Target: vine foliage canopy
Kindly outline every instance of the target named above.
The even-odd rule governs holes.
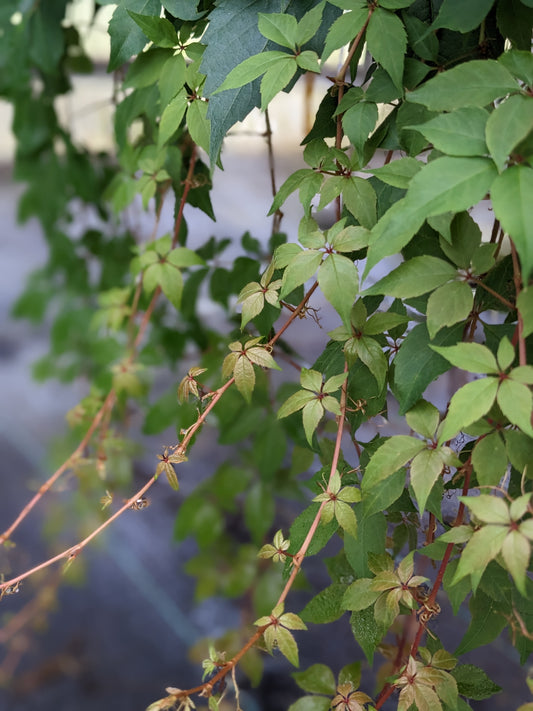
[[[87,395],[67,416],[74,444],[68,456],[0,536],[6,549],[17,541],[17,529],[66,472],[74,473],[72,496],[95,523],[92,532],[52,558],[1,580],[2,606],[38,573],[79,566],[85,547],[127,510],[147,508],[149,489],[180,486],[180,465],[202,447],[203,425],[212,425],[221,443],[238,449],[176,506],[176,538],[195,537],[198,550],[185,569],[196,578],[198,598],[219,594],[239,600],[244,625],[212,646],[191,688],[169,687],[149,710],[239,706],[239,684],[260,681],[266,653],[282,655],[302,694],[290,711],[340,710],[464,711],[501,690],[482,669],[462,662],[463,654],[494,641],[505,629],[524,666],[533,650],[531,547],[533,540],[533,365],[533,113],[532,0],[120,0],[110,14],[108,72],[113,76],[114,149],[92,153],[59,117],[57,100],[71,91],[77,74],[98,72],[84,51],[84,33],[70,20],[73,3],[3,0],[0,10],[0,95],[12,104],[16,150],[14,176],[25,185],[18,207],[19,220],[38,219],[48,244],[48,262],[32,275],[14,307],[15,316],[51,323],[50,352],[35,364],[35,377],[88,380]],[[224,181],[224,144],[229,131],[256,109],[264,112],[272,191],[270,240],[256,239],[253,225],[238,243],[240,254],[230,260],[232,239],[210,239],[199,246],[193,232],[197,210],[215,220],[210,189]],[[276,136],[271,129],[268,108],[280,93],[299,92],[303,82],[324,93],[301,145],[293,146],[305,165],[276,185]],[[351,630],[367,666],[349,654],[339,670],[321,661],[296,672],[309,624],[328,626],[341,618]],[[131,412],[140,413],[158,452],[151,474],[136,491],[130,465],[136,453],[126,434]],[[326,580],[301,610],[291,589],[305,578],[308,558],[322,558]],[[458,646],[448,650],[436,623],[466,605],[470,622]],[[300,318],[321,348],[316,360],[290,339],[291,327]],[[299,228],[284,234],[283,211],[293,193],[299,198]],[[205,322],[200,307],[206,293],[223,316],[219,330]],[[156,396],[151,374],[163,373],[168,392]],[[151,225],[148,237],[130,217],[144,211]],[[438,379],[449,391],[438,401],[429,386]],[[108,2],[95,2],[90,23],[96,23]],[[382,428],[389,412],[398,413],[396,430]],[[157,438],[172,425],[176,438],[170,445]],[[169,204],[174,214],[169,232],[162,230]],[[524,711],[533,710],[524,681]],[[80,235],[79,212],[90,216]]]

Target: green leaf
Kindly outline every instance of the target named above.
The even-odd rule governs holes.
[[[181,89],[165,108],[162,114],[159,127],[158,146],[160,147],[166,143],[178,129],[183,119],[188,105],[187,94],[186,89]]]
[[[163,264],[159,265],[159,273],[158,282],[163,292],[176,309],[180,308],[183,289],[183,278],[179,270],[167,262]]]
[[[334,21],[328,32],[324,49],[322,55],[322,60],[324,63],[334,50],[338,49],[350,43],[363,27],[369,15],[368,7],[354,7],[351,4],[350,8],[351,12],[343,14]]]
[[[410,475],[411,485],[415,494],[421,515],[425,508],[427,500],[435,483],[441,474],[444,467],[444,462],[441,450],[425,449],[416,455],[411,464],[410,471]]]
[[[173,57],[172,51],[167,49],[152,48],[147,51],[140,53],[129,68],[123,86],[130,88],[144,88],[149,86],[158,82],[163,73],[163,68],[168,60]],[[180,55],[176,56],[184,63],[183,57]],[[180,89],[179,85],[174,94]]]
[[[316,370],[312,369],[302,368],[300,379],[302,387],[315,392],[319,392],[322,390],[323,378],[322,373]]]
[[[210,129],[210,123],[207,117],[208,103],[197,98],[191,102],[187,111],[187,126],[192,139],[199,146],[209,153]]]
[[[446,28],[460,32],[464,34],[478,27],[489,12],[495,0],[470,0],[466,3],[461,0],[444,0],[437,17],[431,26],[432,31],[441,28]]]
[[[318,55],[312,51],[309,50],[302,52],[296,56],[296,62],[297,66],[305,71],[308,71],[320,74],[320,66],[318,62]]]
[[[251,398],[255,383],[255,375],[252,363],[244,356],[239,356],[236,361],[233,372],[237,388],[247,402],[251,402]]]
[[[346,534],[348,534],[354,538],[357,538],[357,520],[354,512],[348,503],[344,503],[344,501],[338,500],[335,504],[335,516],[339,524]]]
[[[384,387],[388,368],[388,361],[380,345],[375,339],[364,336],[352,339],[353,347],[346,355],[356,354],[368,368],[376,380],[377,384],[380,389]],[[348,351],[349,342],[345,350]]]
[[[444,72],[439,73],[420,87],[407,94],[406,99],[411,102],[421,103],[431,110],[438,111],[452,111],[459,108],[471,106],[483,107],[495,100],[519,89],[518,84],[506,68],[500,63],[494,60],[474,60],[463,63]]]
[[[526,576],[531,553],[531,547],[529,542],[525,536],[519,531],[511,530],[507,536],[502,547],[502,555],[507,569],[513,578],[520,593],[525,597],[527,596],[526,587]]]
[[[502,525],[487,525],[474,532],[474,533],[461,555],[457,569],[453,581],[454,583],[469,575],[481,575],[490,561],[494,559],[500,552],[508,532],[508,526]],[[472,587],[476,588],[477,584]]]
[[[319,268],[317,280],[324,295],[340,316],[344,324],[349,327],[350,321],[350,313],[358,291],[358,275],[356,265],[349,259],[339,254],[331,254],[322,263]]]
[[[208,117],[211,121],[210,157],[212,164],[217,160],[223,140],[229,130],[235,123],[244,119],[252,109],[260,104],[259,82],[213,95],[214,91],[220,86],[228,75],[237,65],[251,56],[261,55],[273,46],[258,30],[258,12],[270,12],[273,8],[271,0],[253,0],[249,2],[239,2],[225,2],[217,5],[209,14],[209,24],[205,33],[202,37],[202,43],[207,45],[202,58],[201,70],[207,77],[204,89],[204,96],[209,96],[209,104]],[[326,31],[336,17],[340,14],[340,10],[328,3],[324,10],[321,26],[306,48],[321,53]],[[318,3],[314,0],[306,2],[291,0],[280,0],[274,8],[278,11],[299,16]],[[235,42],[236,36],[242,40]]]
[[[394,14],[377,6],[370,19],[367,30],[366,39],[368,48],[373,57],[387,72],[399,90],[403,89],[402,81],[405,51],[407,46],[407,37],[402,21]]]
[[[501,691],[501,687],[497,686],[487,675],[481,668],[468,664],[460,664],[451,671],[451,675],[456,679],[459,694],[473,700],[481,700],[489,697]]]
[[[346,207],[354,216],[363,227],[371,229],[376,222],[376,195],[372,186],[368,180],[355,176],[342,178],[342,194]]]
[[[195,9],[198,3],[196,2],[191,3],[190,0],[161,0],[161,4],[175,17],[184,20],[191,21],[199,19],[203,13],[199,12]]]
[[[361,507],[356,507],[356,515],[358,523],[358,534],[356,539],[349,536],[345,538],[344,545],[347,559],[357,578],[361,578],[372,575],[367,560],[369,553],[383,553],[385,548],[385,544],[387,525],[385,517],[381,511],[370,516],[363,517]],[[401,484],[403,490],[403,481]]]
[[[521,95],[512,95],[495,109],[488,119],[486,129],[486,140],[491,154],[499,170],[503,170],[509,156],[517,144],[525,138],[533,129],[533,97]]]
[[[487,486],[498,486],[506,471],[507,465],[507,456],[504,444],[499,433],[494,432],[477,441],[472,453],[472,463],[474,467],[479,484]]]
[[[511,522],[508,504],[502,499],[498,497],[486,494],[475,497],[464,496],[459,498],[462,503],[466,504],[479,521],[489,524],[507,525]]]
[[[334,583],[320,592],[308,602],[300,614],[304,621],[316,624],[328,624],[340,618],[344,613],[346,609],[341,603],[347,585],[339,583]],[[331,694],[333,691],[324,690],[322,680],[320,683],[323,689],[311,688],[311,684],[304,686],[296,679],[297,683],[305,690],[310,692]]]
[[[363,501],[363,517],[371,517],[378,512],[384,511],[392,504],[398,500],[404,491],[406,476],[405,469],[401,468],[399,470],[387,478],[380,481],[368,491],[364,492]]]
[[[402,343],[398,353],[394,360],[394,379],[392,385],[392,390],[400,405],[400,414],[404,414],[421,397],[427,386],[441,374],[450,369],[446,360],[432,349],[429,344],[429,335],[425,324],[419,324],[410,332]],[[463,327],[459,325],[449,329],[444,329],[437,334],[433,341],[433,345],[447,345],[461,340]]]
[[[297,71],[298,67],[294,57],[289,56],[272,65],[264,75],[260,85],[261,101],[261,110],[265,111],[269,104],[277,93],[284,89]]]
[[[489,411],[495,400],[498,387],[498,379],[489,377],[473,381],[460,388],[452,397],[446,418],[443,424],[439,440],[439,446],[453,437],[461,430],[479,419]]]
[[[509,70],[509,72],[523,81],[529,86],[533,86],[533,57],[529,51],[522,51],[513,49],[501,54],[498,61]]]
[[[358,156],[362,159],[364,146],[370,134],[374,130],[378,117],[378,112],[377,105],[372,102],[359,102],[347,110],[342,117],[342,123],[344,131],[353,145],[357,152]]]
[[[492,353],[487,347],[477,343],[458,343],[457,345],[446,347],[430,346],[434,350],[445,358],[454,366],[473,373],[491,374],[495,374],[499,373],[499,368],[496,359]]]
[[[345,591],[342,601],[343,609],[353,611],[361,611],[374,604],[381,592],[376,590],[372,586],[373,578],[361,578],[352,583]]]
[[[269,216],[275,213],[281,206],[292,192],[299,188],[301,188],[307,181],[316,186],[313,196],[319,189],[322,182],[322,176],[309,169],[299,169],[289,176],[282,185],[276,195],[268,213]]]
[[[533,441],[522,432],[514,430],[504,430],[504,436],[506,443],[507,455],[513,467],[522,473],[526,467],[531,467],[530,461],[533,461]],[[531,470],[529,474],[531,478]]]
[[[444,260],[428,255],[414,257],[403,263],[364,292],[364,295],[384,294],[400,298],[407,298],[421,295],[438,287],[454,278],[457,274],[456,268]]]
[[[523,336],[525,338],[533,333],[533,287],[525,287],[518,296],[517,301],[517,306],[523,321]]]
[[[500,613],[500,604],[479,590],[471,599],[469,605],[471,616],[472,618],[469,627],[454,654],[458,657],[478,647],[482,646],[491,642],[497,638],[507,623],[506,619]],[[451,674],[455,676],[456,669]]]
[[[263,36],[282,46],[294,49],[296,45],[297,23],[295,16],[282,13],[259,13],[258,28]]]
[[[292,675],[299,687],[308,692],[318,694],[334,695],[336,687],[334,675],[330,668],[323,664],[314,664],[306,670],[302,672],[294,672]]]
[[[488,150],[485,140],[485,126],[490,116],[485,109],[477,107],[465,107],[436,117],[423,124],[405,127],[420,132],[436,149],[453,156],[482,156],[487,154]]]
[[[384,633],[383,629],[376,621],[372,607],[369,607],[364,610],[353,612],[350,619],[351,628],[354,636],[364,653],[370,665],[372,665],[373,657],[375,651]]]
[[[533,396],[529,387],[511,379],[507,378],[501,382],[497,395],[497,401],[502,412],[509,420],[513,424],[519,426],[522,431],[533,438],[533,428],[531,424],[531,419],[533,407]]]
[[[324,409],[319,400],[315,398],[304,406],[303,411],[303,425],[307,440],[311,445],[314,432],[324,413]]]
[[[411,157],[405,157],[391,161],[390,163],[379,168],[366,169],[364,172],[371,173],[377,177],[383,182],[398,188],[407,188],[413,176],[423,167],[423,163]]]
[[[318,31],[321,23],[324,10],[325,2],[319,2],[315,7],[305,14],[299,22],[298,21],[296,36],[296,44],[299,48],[304,45],[314,37]]]
[[[363,477],[362,486],[363,493],[370,493],[371,489],[381,481],[387,479],[402,467],[427,445],[422,441],[405,435],[399,435],[387,439],[372,456],[367,466]]]
[[[291,59],[291,55],[281,51],[267,51],[250,57],[246,59],[232,70],[227,76],[223,83],[217,88],[214,95],[226,90],[239,88],[251,82],[265,73],[272,67],[279,66],[281,62]]]
[[[425,437],[427,439],[432,440],[439,423],[440,418],[440,414],[437,408],[431,403],[424,400],[419,400],[405,415],[407,423],[411,429]]]
[[[303,284],[314,276],[323,259],[323,252],[316,250],[305,250],[292,259],[288,266],[286,267],[283,275],[282,286],[280,292],[280,300],[289,294],[297,287]]]
[[[533,268],[533,243],[530,232],[533,216],[533,202],[530,198],[533,190],[533,169],[525,165],[517,165],[507,169],[495,179],[491,187],[491,197],[495,215],[500,221],[503,228],[513,240],[520,259],[523,282],[526,283]]]
[[[148,39],[158,46],[165,48],[171,48],[178,44],[178,40],[176,32],[171,22],[165,18],[144,15],[128,10],[128,14],[141,29]]]
[[[316,398],[315,394],[306,390],[300,390],[283,403],[282,407],[278,410],[278,418],[281,419],[303,408],[307,403]]]
[[[288,660],[292,664],[297,667],[299,666],[299,661],[298,648],[295,640],[292,634],[286,629],[282,627],[278,627],[276,634],[276,640],[278,649]]]
[[[330,699],[322,696],[318,696],[305,696],[299,699],[289,707],[289,711],[329,711],[330,707]]]
[[[484,197],[491,185],[496,174],[494,163],[488,159],[475,157],[465,158],[444,156],[429,163],[412,178],[406,197],[393,205],[378,222],[373,229],[367,259],[365,275],[384,257],[393,254],[402,249],[419,229],[426,218],[450,211],[457,212],[468,209]]]

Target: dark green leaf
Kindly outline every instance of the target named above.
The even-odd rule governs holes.
[[[128,10],[128,14],[141,29],[148,39],[158,46],[165,48],[173,48],[178,42],[177,34],[171,22],[165,18],[150,16]]]
[[[446,28],[458,31],[464,34],[478,27],[489,12],[495,0],[470,0],[466,3],[461,0],[444,0],[436,19],[432,24],[431,29]]]
[[[111,39],[111,47],[108,71],[112,71],[118,68],[133,56],[141,52],[146,44],[146,35],[130,16],[127,11],[133,11],[144,14],[156,15],[160,10],[160,0],[123,0],[116,9],[109,23],[109,32]]]
[[[373,607],[369,607],[361,611],[353,612],[350,619],[350,623],[352,631],[356,640],[362,649],[370,665],[372,665],[374,652],[382,637],[384,632],[375,620]]]
[[[394,360],[394,376],[392,389],[400,404],[400,414],[404,414],[422,395],[428,385],[440,375],[450,368],[447,361],[429,347],[430,340],[426,325],[418,324],[408,335],[401,345],[398,353]],[[462,337],[463,326],[459,325],[448,329],[443,329],[437,334],[431,344],[436,345],[445,345],[457,343]]]
[[[493,682],[482,669],[470,664],[460,664],[451,671],[452,676],[456,679],[459,694],[473,700],[480,700],[488,698],[495,694],[500,692],[501,688]]]
[[[346,584],[334,583],[319,593],[309,601],[300,614],[301,618],[306,622],[311,622],[317,624],[324,624],[332,622],[338,619],[344,614],[345,610],[341,603],[346,589]],[[300,684],[305,691],[313,691],[316,693],[333,693],[333,691],[327,691],[305,687]]]

